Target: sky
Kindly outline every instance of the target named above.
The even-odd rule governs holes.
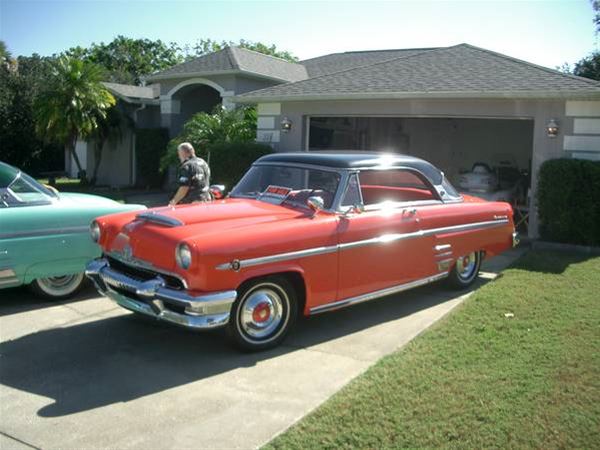
[[[87,0],[64,1],[54,0],[0,0],[0,37],[14,56],[31,54],[50,55],[78,45],[86,47],[93,42],[108,42],[120,34],[128,37],[155,39],[189,45],[202,38],[237,41],[241,39],[272,44],[302,59],[338,52],[359,50],[448,46],[464,42],[552,68],[568,63],[574,63],[598,48],[598,37],[592,22],[593,11],[589,0],[534,0],[422,1],[282,0],[277,1],[131,0],[127,1]]]

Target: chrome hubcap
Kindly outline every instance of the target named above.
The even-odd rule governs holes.
[[[473,252],[458,259],[456,263],[456,271],[458,275],[461,279],[470,279],[474,274],[476,267],[477,259],[477,255]]]
[[[68,295],[76,289],[83,280],[83,274],[73,274],[71,275],[57,276],[37,279],[38,285],[42,291],[51,296],[57,296]]]
[[[245,300],[241,308],[240,320],[240,324],[245,334],[254,339],[262,339],[268,337],[278,328],[282,321],[284,311],[281,293],[269,287],[259,287],[258,289],[251,291]]]

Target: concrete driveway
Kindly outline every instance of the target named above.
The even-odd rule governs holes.
[[[458,305],[470,292],[459,294],[437,284],[335,312],[302,320],[283,346],[275,350],[257,354],[240,354],[229,347],[222,332],[199,334],[138,319],[89,290],[74,301],[55,303],[41,302],[24,289],[0,290],[0,448],[72,449],[77,448],[142,448],[146,449],[183,448],[255,448],[267,442],[312,410],[383,356],[399,348]],[[475,288],[492,279],[496,273],[518,257],[523,250],[514,250],[487,263]]]

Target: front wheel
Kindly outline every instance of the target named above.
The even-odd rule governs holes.
[[[459,289],[463,289],[469,287],[476,279],[480,269],[482,257],[482,252],[472,252],[468,254],[458,258],[454,266],[449,275],[448,280],[449,284],[454,288]]]
[[[297,296],[294,288],[285,278],[274,276],[251,281],[241,289],[238,298],[233,305],[227,329],[228,334],[233,343],[239,348],[246,351],[259,351],[274,347],[282,342],[295,322],[297,315]]]
[[[82,288],[86,281],[83,273],[82,273],[67,275],[35,279],[30,285],[31,290],[35,293],[44,297],[55,299],[64,299],[72,296],[78,292]]]

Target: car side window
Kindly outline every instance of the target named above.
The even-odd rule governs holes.
[[[341,207],[349,207],[358,205],[362,205],[362,201],[360,193],[358,176],[355,174],[350,175],[346,189],[342,198]]]
[[[359,175],[361,193],[365,207],[386,203],[416,202],[423,201],[435,201],[439,200],[438,195],[420,173],[416,171],[407,169],[392,169],[390,170],[369,170],[361,171]]]

